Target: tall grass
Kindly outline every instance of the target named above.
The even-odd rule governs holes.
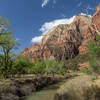
[[[70,80],[67,82],[62,86],[61,87],[58,91],[54,99],[55,100],[100,100],[100,87],[95,84],[91,84],[93,83],[92,78],[92,77],[85,75],[81,76],[80,76],[74,79]]]

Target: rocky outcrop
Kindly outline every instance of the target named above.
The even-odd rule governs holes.
[[[28,48],[26,48],[23,50],[25,51],[21,53],[25,55],[23,56],[27,56],[30,60],[35,61],[35,60],[40,58],[41,54],[41,52],[40,54],[41,50],[40,45],[34,45]]]
[[[88,69],[90,67],[89,62],[84,62],[84,63],[77,65],[79,66],[79,70],[84,69],[82,68],[87,68]]]
[[[51,58],[51,57],[58,60],[66,60],[74,57],[78,55],[79,54],[84,54],[88,53],[88,50],[86,46],[88,42],[95,39],[95,37],[96,33],[100,34],[100,5],[99,5],[96,12],[93,16],[92,18],[88,16],[84,15],[77,15],[74,19],[72,23],[68,25],[67,24],[61,25],[57,25],[59,26],[55,27],[48,32],[43,38],[39,45],[34,45],[30,47],[25,49],[23,53],[23,55],[27,56],[27,57],[33,61],[38,60],[36,59],[41,59],[46,60],[47,58]]]
[[[99,6],[97,8],[96,12],[93,16],[93,17],[92,21],[94,25],[95,26],[98,33],[100,36],[100,3]]]

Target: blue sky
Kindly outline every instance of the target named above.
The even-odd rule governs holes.
[[[37,36],[41,36],[42,33],[42,35],[51,28],[52,28],[54,24],[56,25],[64,23],[74,16],[81,13],[84,13],[92,15],[95,11],[96,7],[100,2],[100,0],[0,0],[0,15],[4,17],[4,18],[8,18],[12,26],[12,28],[14,35],[18,40],[19,43],[21,44],[18,51],[15,52],[19,52],[24,50],[24,49],[39,41],[41,37],[38,38]],[[87,7],[88,11],[88,12],[85,10]],[[33,37],[33,41],[32,43],[32,39]],[[35,41],[34,39],[35,36]],[[37,38],[37,42],[36,40]]]

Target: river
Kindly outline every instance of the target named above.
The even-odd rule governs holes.
[[[53,85],[51,85],[47,87],[40,91],[36,92],[35,92],[30,96],[25,97],[21,100],[53,100],[53,98],[56,93],[57,89],[59,89],[59,87],[65,82],[60,82],[60,83]]]

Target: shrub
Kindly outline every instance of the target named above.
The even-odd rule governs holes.
[[[80,72],[88,74],[92,74],[92,69],[88,68],[90,69],[88,69],[85,67],[81,69]]]

